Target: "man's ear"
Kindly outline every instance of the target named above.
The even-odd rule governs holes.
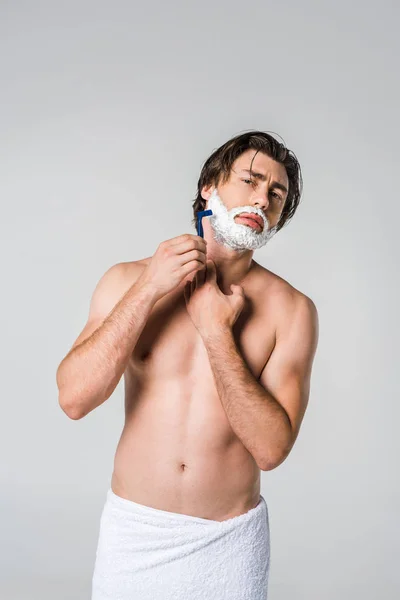
[[[206,186],[204,186],[201,190],[201,196],[204,200],[208,200],[212,192],[215,187],[214,184],[210,184]]]

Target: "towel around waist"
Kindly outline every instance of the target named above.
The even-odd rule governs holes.
[[[268,520],[268,511],[266,502],[262,494],[257,505],[243,514],[221,521],[158,509],[123,498],[116,494],[111,487],[107,490],[106,507],[123,517],[137,522],[148,523],[154,526],[172,525],[175,523],[181,526],[185,525],[187,526],[199,524],[210,527],[229,529],[245,526],[260,520]]]
[[[221,600],[260,600],[266,598],[270,551],[269,526],[267,504],[261,495],[258,505],[245,513],[223,521],[218,521],[152,508],[120,497],[109,488],[101,519],[93,582],[92,600],[109,600],[117,598],[121,600],[185,600],[189,598],[217,598]]]

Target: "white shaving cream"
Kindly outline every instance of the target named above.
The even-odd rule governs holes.
[[[213,215],[207,218],[211,225],[214,234],[214,238],[218,243],[235,250],[255,250],[265,245],[276,232],[277,227],[269,228],[269,223],[261,209],[248,205],[234,208],[228,211],[222,201],[215,187],[208,200],[207,209],[212,210]],[[235,222],[234,217],[242,213],[253,213],[260,216],[263,220],[264,226],[261,232],[247,225]]]

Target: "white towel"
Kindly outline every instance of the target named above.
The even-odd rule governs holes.
[[[114,493],[110,486],[101,517],[99,536],[92,582],[92,600],[266,600],[267,596],[270,556],[270,534],[267,504],[262,495],[257,506],[243,514],[223,521],[219,521],[156,509],[122,498]]]

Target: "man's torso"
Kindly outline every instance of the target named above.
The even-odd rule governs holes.
[[[260,495],[260,470],[254,459],[233,430],[218,395],[207,353],[202,339],[188,315],[182,285],[156,303],[138,340],[124,374],[125,384],[125,423],[115,456],[111,487],[116,494],[126,499],[158,509],[222,521],[246,512],[258,503]],[[233,328],[234,337],[239,351],[251,373],[258,379],[273,350],[280,321],[300,293],[284,280],[253,261],[253,268],[241,283],[246,297],[246,303]],[[128,264],[128,287],[135,281],[150,260],[149,258]]]

